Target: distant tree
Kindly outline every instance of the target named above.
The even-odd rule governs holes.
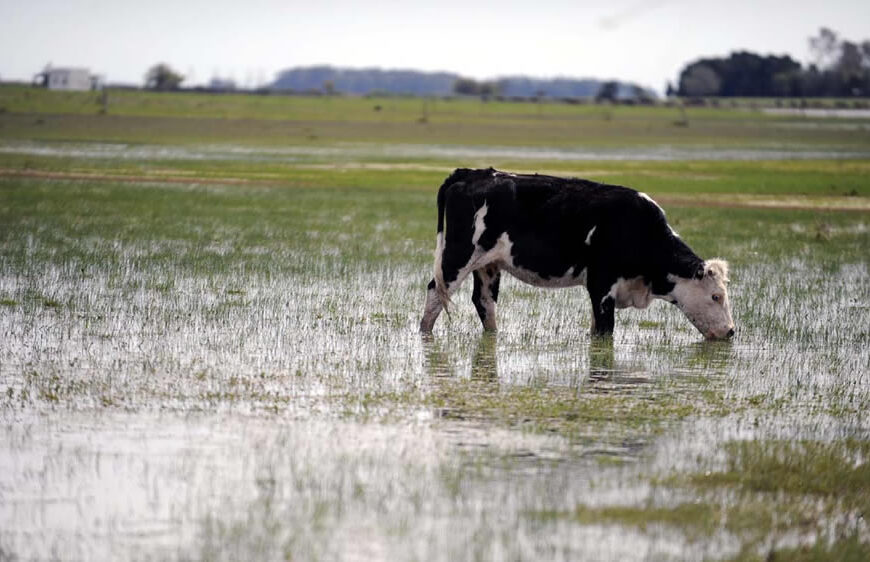
[[[497,95],[499,91],[498,83],[487,81],[479,83],[479,95],[486,97]]]
[[[698,64],[690,67],[681,78],[680,89],[682,94],[690,97],[713,96],[719,94],[722,82],[718,74],[710,65],[704,64]]]
[[[458,78],[454,84],[454,93],[461,95],[478,95],[478,85],[475,80],[467,78]]]
[[[781,87],[781,81],[775,88],[774,79],[777,75],[786,75],[801,71],[801,64],[787,56],[763,56],[750,52],[743,51],[733,53],[726,58],[713,58],[701,59],[686,66],[681,73],[677,93],[682,96],[777,96],[776,87]]]
[[[839,41],[836,33],[828,28],[822,27],[819,32],[818,36],[809,38],[809,48],[815,60],[816,67],[823,69],[835,63],[839,49]]]
[[[458,78],[454,83],[454,93],[461,95],[472,95],[486,97],[496,95],[500,92],[500,82],[485,81],[479,82],[473,79],[467,78]]]
[[[216,76],[209,81],[208,86],[209,90],[222,91],[233,91],[237,89],[237,85],[234,79],[230,78],[223,78]]]
[[[145,85],[146,89],[162,91],[176,90],[180,87],[180,83],[184,80],[184,77],[175,71],[165,63],[160,63],[151,67],[146,74],[145,79]]]
[[[602,83],[595,97],[595,101],[598,102],[607,101],[614,102],[618,99],[619,83],[615,81],[607,81]]]
[[[649,91],[640,86],[635,84],[631,86],[632,98],[636,103],[641,104],[650,104],[654,102],[654,98]]]

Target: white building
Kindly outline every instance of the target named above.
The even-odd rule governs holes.
[[[34,77],[34,83],[52,90],[96,90],[102,88],[102,81],[100,76],[90,74],[89,70],[85,68],[52,68],[50,67],[45,70]]]

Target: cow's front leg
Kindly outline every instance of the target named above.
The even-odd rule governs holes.
[[[427,286],[427,292],[426,303],[424,306],[424,314],[420,324],[420,331],[423,333],[431,333],[435,322],[440,313],[446,306],[450,304],[450,296],[456,292],[472,269],[468,266],[462,268],[452,269],[453,275],[453,280],[445,284],[444,294],[439,294],[435,280],[431,280]],[[445,268],[445,278],[451,278],[447,273],[452,270]]]
[[[593,315],[591,332],[593,336],[611,336],[614,330],[615,318],[615,302],[613,297],[609,293],[610,286],[603,282],[590,280],[588,289],[591,302]]]
[[[472,296],[472,301],[483,325],[484,331],[497,331],[496,314],[496,304],[498,295],[500,280],[500,272],[495,266],[489,266],[477,270],[473,272],[474,285]]]
[[[604,297],[597,300],[594,297],[592,305],[593,309],[592,335],[598,337],[607,336],[611,336],[614,330],[615,320],[615,309],[613,297],[606,295]]]
[[[424,307],[424,313],[420,325],[420,331],[423,333],[431,333],[436,320],[443,308],[441,300],[437,294],[435,280],[430,281],[427,287],[426,301]]]
[[[590,293],[593,313],[591,334],[594,336],[611,336],[614,330],[615,320],[615,305],[613,297],[607,294],[601,295]]]

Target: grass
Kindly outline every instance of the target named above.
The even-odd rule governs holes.
[[[870,339],[866,159],[570,161],[470,149],[466,160],[432,150],[431,142],[608,147],[704,142],[750,150],[779,138],[789,149],[865,150],[866,138],[819,119],[819,131],[779,137],[785,120],[726,110],[689,110],[690,127],[673,127],[666,109],[615,108],[609,121],[590,107],[521,104],[435,101],[427,124],[415,122],[420,100],[272,98],[111,93],[109,115],[97,115],[89,94],[64,95],[0,88],[0,261],[0,456],[12,467],[0,476],[5,502],[19,510],[0,531],[1,551],[11,557],[135,558],[141,553],[172,559],[304,558],[547,559],[718,558],[862,558],[866,553],[866,412],[870,407]],[[432,259],[435,189],[454,166],[491,164],[502,168],[583,176],[641,188],[660,199],[673,226],[699,254],[730,259],[737,338],[730,343],[704,343],[677,310],[658,302],[645,311],[620,310],[612,342],[589,341],[589,302],[584,290],[545,291],[503,280],[497,335],[481,335],[467,285],[456,297],[452,317],[440,319],[432,340],[415,333]],[[117,541],[80,539],[101,534],[107,521],[119,521]],[[77,520],[74,534],[52,522]],[[91,502],[73,517],[65,506]],[[147,143],[118,148],[113,141]]]
[[[754,111],[708,108],[687,110],[690,126],[674,126],[682,115],[673,107],[603,107],[592,105],[532,104],[470,100],[431,100],[426,104],[427,118],[422,123],[423,101],[412,98],[299,97],[108,91],[109,107],[107,115],[101,115],[100,94],[88,92],[55,92],[16,86],[0,86],[0,135],[9,138],[70,141],[98,138],[102,141],[148,143],[227,143],[247,145],[292,144],[317,146],[339,142],[359,142],[529,146],[587,146],[614,147],[663,145],[720,147],[775,146],[847,148],[867,151],[867,137],[860,127],[843,129],[841,120],[771,117]]]

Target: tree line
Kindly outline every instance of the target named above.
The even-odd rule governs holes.
[[[809,49],[814,61],[805,68],[789,56],[763,56],[745,51],[732,53],[726,58],[704,58],[688,64],[681,72],[677,89],[668,84],[668,94],[689,97],[721,96],[730,97],[846,97],[870,95],[870,39],[859,43],[842,39],[833,31],[827,28],[821,28],[817,36],[809,38]]]
[[[840,38],[837,33],[827,28],[821,28],[818,34],[808,40],[812,62],[805,67],[790,56],[762,55],[746,51],[733,52],[727,57],[703,58],[690,63],[681,71],[677,86],[668,83],[667,94],[685,97],[841,97],[870,96],[870,40],[856,42]],[[519,76],[480,82],[450,73],[429,73],[414,71],[386,71],[378,69],[340,69],[327,66],[286,69],[264,91],[290,90],[300,92],[367,94],[374,92],[411,95],[469,95],[487,97],[572,99],[593,97],[598,101],[630,100],[641,103],[652,102],[654,94],[635,84],[610,81],[564,79],[542,80]],[[145,77],[145,89],[162,90],[178,90],[185,77],[162,62],[150,68]],[[211,87],[216,90],[232,89],[220,82],[213,80]]]

